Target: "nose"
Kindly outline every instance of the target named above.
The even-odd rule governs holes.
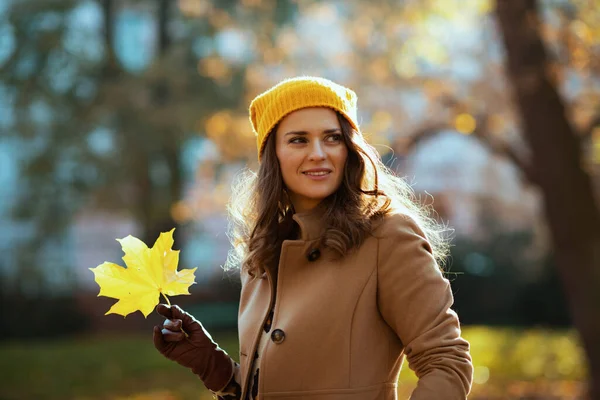
[[[323,146],[323,145],[320,140],[316,140],[311,143],[313,143],[311,147],[309,156],[309,160],[313,161],[317,160],[321,160],[325,159],[325,152]]]

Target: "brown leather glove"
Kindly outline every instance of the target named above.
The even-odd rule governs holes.
[[[231,357],[215,343],[199,321],[176,305],[170,306],[159,304],[156,309],[158,313],[166,318],[162,328],[155,325],[153,334],[154,344],[158,351],[166,357],[192,370],[203,382],[209,390],[216,391],[223,389],[229,382],[233,372]]]

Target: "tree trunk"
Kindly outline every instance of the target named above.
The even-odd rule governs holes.
[[[162,56],[170,45],[170,37],[168,33],[168,25],[171,0],[159,0],[159,17],[158,15],[159,23],[159,52]]]
[[[105,78],[111,78],[117,75],[118,69],[116,57],[113,46],[114,38],[114,0],[104,0],[102,4],[104,20],[103,28],[104,40],[106,55],[103,74]]]
[[[161,137],[165,140],[159,150],[169,171],[169,183],[167,193],[161,193],[161,198],[167,197],[167,201],[157,201],[157,205],[167,204],[172,205],[180,199],[183,182],[180,163],[179,148],[177,140],[177,133],[164,128],[158,128],[163,130]],[[144,225],[144,234],[148,244],[153,243],[161,232],[166,232],[178,227],[170,212],[170,208],[155,210],[150,209],[146,212],[154,211],[154,215],[150,214]],[[164,58],[171,44],[168,28],[171,0],[158,0],[158,43],[159,57]],[[154,83],[153,94],[154,107],[159,108],[169,103],[169,83],[165,77],[161,77]],[[176,229],[174,233],[174,248],[180,249],[181,244],[181,229]],[[152,164],[152,159],[148,158],[148,164]]]
[[[590,179],[581,168],[581,154],[579,141],[566,116],[565,108],[553,83],[548,76],[546,52],[540,36],[536,0],[497,0],[496,12],[507,55],[507,71],[512,83],[525,138],[532,151],[533,165],[543,197],[546,217],[550,229],[556,261],[570,309],[573,322],[579,332],[589,366],[590,399],[600,400],[600,307],[600,216],[594,200]]]

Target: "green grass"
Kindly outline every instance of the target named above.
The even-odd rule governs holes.
[[[162,399],[206,399],[210,397],[199,380],[188,370],[164,358],[154,350],[150,333],[146,335],[119,337],[84,337],[42,342],[16,342],[0,344],[0,399],[134,399],[139,400]],[[564,391],[566,399],[575,392],[581,392],[585,371],[582,360],[582,353],[574,332],[567,331],[502,329],[479,327],[465,328],[463,334],[470,342],[475,368],[475,382],[471,399],[510,393],[516,397],[528,393],[546,391],[556,396]],[[237,359],[238,347],[236,333],[222,333],[213,335],[221,346]],[[400,399],[405,398],[415,385],[416,378],[405,362],[400,381]]]

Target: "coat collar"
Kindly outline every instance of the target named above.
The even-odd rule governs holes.
[[[312,210],[305,212],[293,214],[293,219],[298,225],[300,229],[298,239],[304,241],[309,241],[318,239],[324,232],[325,228],[323,221],[324,216],[327,208],[321,203]]]

